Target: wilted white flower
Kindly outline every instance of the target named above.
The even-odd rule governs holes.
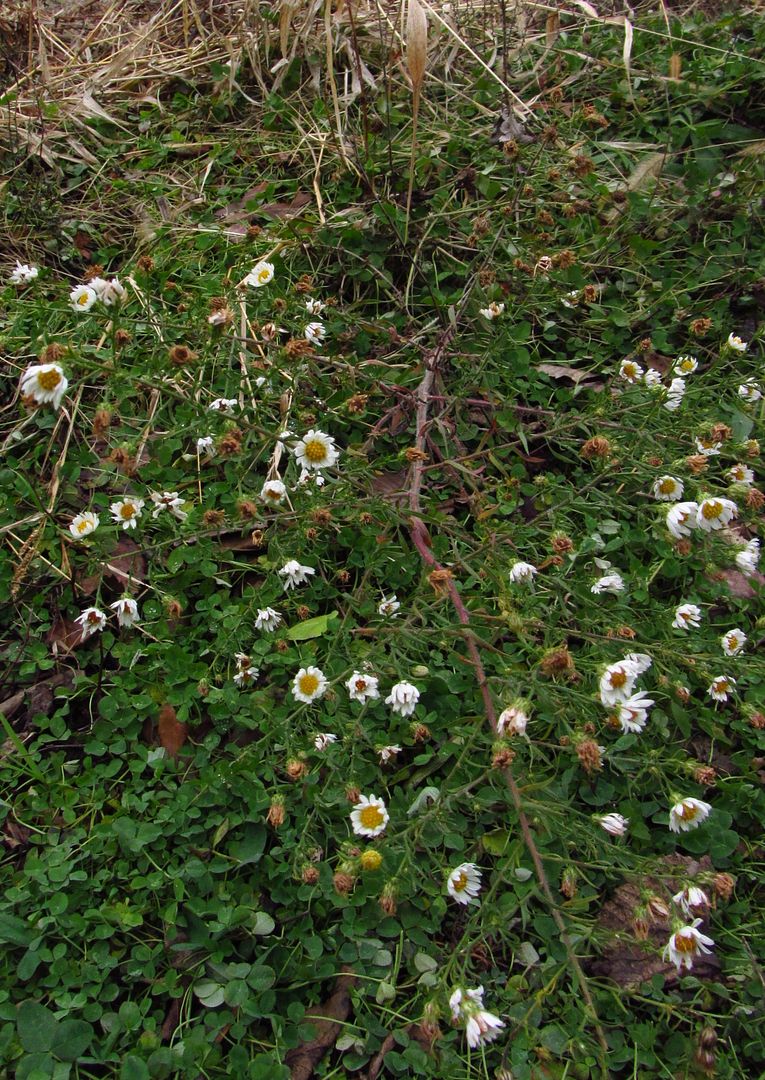
[[[691,917],[699,912],[697,911],[708,909],[710,905],[708,896],[700,887],[688,885],[672,897],[673,902],[680,907],[683,912],[687,917]]]
[[[709,497],[702,500],[698,505],[697,520],[698,527],[704,531],[712,531],[721,529],[726,525],[737,515],[738,509],[736,503],[728,499],[719,497]]]
[[[297,560],[289,560],[278,572],[284,579],[283,585],[285,592],[307,582],[311,576],[316,573],[315,569],[310,567],[301,565]]]
[[[389,705],[393,712],[403,716],[410,716],[414,711],[420,696],[419,690],[413,685],[406,681],[402,681],[393,686],[389,695],[385,699],[385,704]]]
[[[337,740],[337,735],[330,733],[318,733],[314,739],[314,745],[317,751],[322,752],[326,750],[328,746],[336,742]]]
[[[299,670],[293,681],[292,693],[296,700],[309,704],[323,696],[327,689],[329,684],[322,671],[313,665]]]
[[[628,819],[617,813],[610,813],[597,819],[602,828],[611,835],[616,836],[621,836],[625,835],[629,825]]]
[[[747,344],[738,336],[730,332],[727,342],[729,347],[736,351],[743,352],[747,351]]]
[[[499,735],[513,735],[517,734],[521,735],[525,734],[528,722],[528,717],[523,707],[519,704],[515,704],[503,710],[500,714],[497,720],[497,731]]]
[[[232,321],[234,316],[230,308],[226,305],[213,311],[207,318],[207,322],[212,326],[219,326],[224,325]]]
[[[213,436],[209,435],[208,436],[197,438],[196,445],[197,454],[201,456],[203,454],[212,457],[215,451],[214,444],[214,440]]]
[[[746,402],[753,403],[759,401],[762,397],[762,390],[760,385],[753,379],[749,379],[738,387],[738,394],[740,398]]]
[[[298,463],[304,470],[319,469],[331,467],[338,461],[339,453],[335,446],[333,438],[321,431],[312,429],[304,435],[294,448],[293,452]]]
[[[674,504],[667,512],[666,524],[669,531],[674,537],[679,539],[690,535],[692,530],[698,527],[698,504],[694,501],[687,501]]]
[[[28,264],[24,264],[17,262],[15,268],[11,273],[9,279],[12,284],[27,284],[36,279],[39,273],[38,268]]]
[[[687,376],[695,372],[698,367],[698,361],[696,357],[687,355],[677,357],[673,369],[675,374],[682,377]]]
[[[96,291],[99,301],[108,307],[125,299],[127,292],[116,276],[110,280],[99,278],[94,279],[90,282],[90,286]]]
[[[61,366],[56,363],[31,365],[21,376],[20,391],[23,397],[32,397],[37,404],[52,404],[57,410],[61,405],[62,401],[68,387],[68,381]]]
[[[379,698],[379,691],[378,687],[379,681],[377,677],[358,672],[354,672],[346,683],[346,687],[348,691],[350,698],[363,704],[368,700],[373,700]]]
[[[248,685],[258,677],[259,673],[259,669],[253,666],[249,654],[238,653],[234,655],[237,662],[237,671],[234,677],[234,682],[241,687]]]
[[[600,678],[599,689],[601,703],[607,707],[612,707],[628,699],[632,694],[635,682],[640,674],[634,664],[625,659],[611,665],[607,667]]]
[[[76,539],[82,539],[89,535],[97,529],[100,523],[100,518],[96,513],[89,511],[85,511],[75,516],[69,524],[69,530],[72,536]]]
[[[563,296],[559,298],[561,305],[569,309],[573,309],[577,305],[580,298],[580,294],[578,290],[571,290]]]
[[[94,633],[102,631],[106,625],[107,617],[105,613],[95,607],[88,607],[73,621],[81,627],[81,641],[84,641]]]
[[[522,561],[517,561],[510,567],[508,575],[511,583],[531,582],[537,573],[537,568],[532,564]]]
[[[701,800],[689,797],[678,802],[671,807],[669,814],[669,829],[674,832],[685,832],[694,829],[708,817],[712,809],[711,805]]]
[[[88,285],[83,284],[72,289],[70,293],[70,306],[73,310],[81,312],[86,312],[90,310],[98,300],[98,295],[95,289]]]
[[[747,635],[740,629],[736,628],[724,634],[721,638],[721,646],[726,656],[735,656],[743,650],[747,641]]]
[[[630,664],[634,669],[638,676],[644,673],[650,669],[653,662],[651,657],[647,654],[630,652],[624,657],[624,662]]]
[[[281,614],[270,606],[263,609],[258,609],[254,627],[258,630],[270,633],[274,632],[281,624],[283,620]]]
[[[675,964],[678,972],[684,968],[691,970],[694,958],[702,954],[709,954],[711,950],[706,946],[714,946],[714,940],[701,933],[697,928],[701,923],[702,919],[696,919],[692,925],[686,926],[674,932],[671,936],[663,954],[664,958]]]
[[[402,749],[400,745],[388,745],[378,749],[378,753],[380,758],[380,765],[386,765],[389,761],[394,760],[398,753],[400,753]]]
[[[729,480],[733,483],[739,483],[747,485],[753,484],[754,480],[754,473],[752,469],[742,463],[737,463],[729,470],[727,475]]]
[[[737,552],[735,557],[735,561],[740,570],[747,576],[754,574],[758,567],[760,556],[760,541],[756,538],[752,538],[748,542],[745,548]]]
[[[623,591],[625,588],[625,584],[621,575],[617,572],[611,571],[599,578],[591,587],[590,591],[594,594],[600,594],[605,592],[616,593]]]
[[[695,629],[699,627],[702,614],[701,610],[697,605],[690,603],[686,603],[679,605],[676,609],[672,626],[682,630]]]
[[[638,383],[644,375],[644,368],[634,360],[626,359],[621,362],[619,369],[619,376],[632,384]]]
[[[134,599],[127,597],[123,597],[110,605],[110,609],[115,611],[119,626],[125,628],[129,628],[139,621],[139,612],[137,603]]]
[[[652,487],[652,494],[657,500],[664,501],[676,501],[682,499],[684,488],[683,481],[669,475],[664,475],[655,480]]]
[[[449,1003],[452,1013],[452,1019],[454,1023],[464,1022],[468,1044],[472,1048],[476,1048],[484,1043],[488,1043],[496,1039],[505,1025],[498,1017],[483,1008],[483,986],[473,989],[456,989],[449,998]]]
[[[722,703],[727,702],[729,696],[733,691],[736,685],[736,680],[732,677],[723,675],[713,679],[708,689],[708,694],[716,701]]]
[[[326,329],[321,322],[315,321],[310,323],[305,327],[304,336],[309,343],[319,348],[324,341],[326,334]]]
[[[662,378],[660,372],[652,368],[647,368],[643,377],[643,384],[649,389],[654,390],[662,387]]]
[[[502,315],[505,309],[505,304],[501,302],[490,302],[486,308],[479,309],[481,315],[488,320],[492,321]]]
[[[231,415],[238,403],[236,398],[229,399],[225,398],[216,398],[208,406],[209,410],[226,414]]]
[[[719,456],[722,443],[716,440],[711,436],[700,436],[695,438],[695,443],[698,453],[706,457]]]
[[[274,276],[274,265],[266,261],[262,260],[258,262],[244,279],[245,284],[258,288],[262,287],[270,283]]]
[[[684,379],[678,377],[673,379],[666,391],[666,399],[663,407],[669,411],[675,411],[680,407],[684,395],[686,391],[686,385]]]
[[[389,815],[384,801],[374,795],[368,796],[362,795],[354,807],[351,814],[351,824],[355,834],[372,838],[378,836],[384,831],[389,819]]]
[[[156,519],[164,510],[168,510],[176,519],[182,522],[186,520],[189,515],[182,508],[185,500],[179,496],[178,492],[171,492],[165,491],[161,493],[155,492],[150,492],[150,499],[154,504],[154,508],[152,512],[152,518]]]
[[[276,506],[281,504],[286,499],[287,491],[285,484],[281,480],[275,479],[266,481],[261,488],[260,497],[267,504]]]
[[[478,896],[481,886],[481,870],[473,863],[467,862],[460,865],[451,871],[447,879],[446,887],[449,896],[461,905],[467,905]]]
[[[319,316],[325,308],[325,304],[321,300],[312,298],[307,298],[305,305],[306,310],[309,314]]]
[[[394,594],[389,598],[384,598],[378,606],[378,614],[384,617],[394,617],[401,608],[401,604],[397,599],[396,594]]]
[[[110,505],[110,511],[114,520],[118,525],[122,525],[123,530],[127,531],[136,527],[138,518],[141,516],[144,503],[143,499],[126,496],[124,498],[115,502]]]
[[[652,699],[648,698],[645,690],[631,696],[617,705],[617,718],[624,733],[641,733],[648,719],[648,710],[656,704]]]

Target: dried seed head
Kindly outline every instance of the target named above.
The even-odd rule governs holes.
[[[67,351],[66,347],[56,342],[52,342],[43,347],[40,353],[40,361],[45,364],[58,362],[66,355]]]
[[[428,580],[437,598],[445,598],[449,593],[449,584],[453,577],[451,571],[445,568],[433,570],[428,576]]]
[[[723,442],[731,438],[732,434],[732,430],[729,426],[722,422],[715,422],[710,429],[710,435],[712,439],[719,442]]]
[[[138,258],[136,265],[137,269],[147,273],[151,272],[154,268],[154,261],[152,257],[147,255],[143,255]]]
[[[580,455],[587,460],[591,460],[597,458],[604,458],[610,455],[611,451],[611,446],[609,441],[605,437],[599,436],[595,436],[584,442],[580,450]]]
[[[372,524],[374,520],[372,514],[368,512],[363,512],[359,514],[359,524],[363,526],[367,526]]]
[[[699,454],[686,457],[686,466],[696,475],[697,475],[705,471],[708,467],[708,459],[705,455]]]
[[[314,523],[321,526],[327,526],[332,520],[332,514],[330,510],[325,508],[318,508],[312,512],[311,517]]]
[[[352,804],[358,803],[361,795],[360,789],[355,785],[349,785],[345,790],[345,795],[348,802]]]
[[[368,394],[354,393],[345,403],[347,411],[352,414],[360,414],[364,412],[368,399]]]
[[[112,422],[112,413],[107,407],[102,407],[97,409],[94,415],[92,429],[93,435],[97,438],[101,438],[108,430]]]
[[[599,772],[602,768],[602,760],[600,747],[593,739],[584,739],[577,744],[576,751],[580,763],[585,772],[589,775]]]
[[[165,597],[163,604],[169,624],[176,624],[180,620],[183,610],[181,603],[174,597]]]
[[[204,679],[200,680],[197,686],[197,692],[200,697],[204,698],[208,695],[210,690],[210,686],[208,682]]]
[[[512,763],[516,756],[516,752],[508,746],[498,745],[493,751],[491,764],[492,768],[501,770],[509,767]]]
[[[689,538],[681,538],[674,544],[674,548],[677,553],[682,556],[688,556],[692,550],[692,543]]]
[[[83,277],[83,281],[87,283],[102,276],[104,271],[104,266],[101,264],[93,264],[85,270]]]
[[[431,737],[431,731],[425,724],[417,723],[411,726],[412,737],[415,743],[422,743],[429,740]]]
[[[221,510],[210,509],[203,512],[203,523],[208,527],[216,527],[222,524],[225,520],[225,511]]]
[[[288,651],[289,647],[289,643],[283,639],[279,639],[275,644],[276,650],[282,653]]]
[[[388,882],[384,887],[380,896],[379,901],[380,907],[386,915],[392,916],[396,914],[397,908],[396,898],[397,896],[397,891],[393,882]]]
[[[648,914],[655,920],[660,921],[664,921],[668,919],[670,914],[669,906],[663,898],[656,895],[651,895],[648,899],[646,905]]]
[[[121,348],[128,344],[132,340],[132,336],[130,332],[123,328],[119,328],[116,332],[114,339],[116,348]]]
[[[281,797],[277,796],[271,802],[267,816],[267,822],[274,828],[278,828],[283,824],[285,817],[284,801]]]
[[[308,767],[305,762],[298,759],[291,759],[286,763],[285,772],[289,779],[293,781],[297,781],[303,778],[308,773]]]
[[[236,506],[241,517],[247,520],[257,518],[260,512],[258,506],[253,500],[241,500]]]
[[[308,618],[310,614],[310,608],[307,606],[302,604],[297,606],[296,611],[296,615],[300,620],[304,620]]]
[[[561,555],[569,552],[573,550],[574,546],[573,539],[562,533],[556,533],[552,535],[551,543],[552,549],[556,554]]]
[[[318,530],[312,527],[310,527],[305,530],[305,536],[307,540],[311,541],[315,541],[319,535]]]
[[[736,879],[729,874],[723,872],[715,874],[712,883],[713,894],[722,901],[727,902],[732,894],[736,881]]]
[[[760,452],[760,446],[758,441],[754,439],[749,439],[744,444],[748,458],[755,458],[759,456]]]
[[[693,320],[690,324],[690,332],[696,337],[703,337],[712,329],[712,320],[706,317],[702,317]]]
[[[253,224],[248,227],[247,232],[247,237],[250,239],[255,239],[259,237],[262,233],[262,227],[256,224]]]
[[[573,658],[566,645],[564,645],[550,649],[543,656],[540,662],[540,670],[545,676],[553,678],[558,677],[572,677],[575,673],[575,666]]]
[[[304,338],[290,338],[284,346],[284,350],[288,358],[293,359],[305,358],[313,355],[313,348],[310,343]]]
[[[690,692],[687,687],[683,686],[679,686],[675,688],[675,695],[679,701],[683,703],[687,703],[690,699]]]
[[[716,786],[717,776],[716,770],[712,767],[707,765],[698,765],[693,772],[693,778],[699,784],[706,787],[712,787]]]
[[[565,867],[561,877],[560,890],[561,894],[568,899],[573,899],[577,893],[577,875],[576,870],[572,867]]]
[[[406,449],[405,454],[406,459],[410,462],[420,461],[424,461],[428,460],[428,454],[417,447],[410,447]]]
[[[636,631],[632,628],[626,625],[622,625],[616,628],[616,633],[618,637],[625,639],[631,640],[636,637]]]
[[[348,895],[354,887],[354,877],[349,873],[338,871],[333,876],[333,885],[336,892],[340,895]]]
[[[639,940],[646,940],[648,937],[650,928],[650,924],[647,918],[642,914],[634,914],[632,925],[635,938]]]
[[[239,453],[242,447],[242,432],[238,427],[233,427],[228,431],[218,440],[216,448],[218,453],[222,456],[227,457],[233,456]]]
[[[305,884],[312,885],[316,884],[319,879],[319,870],[314,865],[307,865],[303,867],[301,875],[302,880]]]
[[[338,583],[343,586],[347,585],[351,579],[351,574],[346,570],[342,569],[336,572],[335,577]]]
[[[753,711],[749,717],[749,722],[752,727],[759,730],[765,728],[765,714],[759,711]]]
[[[765,505],[765,494],[758,489],[751,487],[747,492],[745,499],[747,507],[752,509],[759,510]]]
[[[311,293],[314,289],[314,282],[310,275],[304,274],[297,281],[294,285],[294,289],[297,293],[302,294]]]

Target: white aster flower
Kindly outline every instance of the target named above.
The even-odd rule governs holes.
[[[685,967],[689,972],[693,965],[693,960],[701,954],[708,954],[712,951],[707,946],[714,946],[714,940],[701,933],[697,928],[701,923],[702,919],[696,919],[693,924],[683,927],[672,934],[667,945],[664,950],[663,957],[676,965],[678,973]]]
[[[321,346],[326,336],[326,329],[322,322],[314,321],[306,325],[304,332],[304,336],[309,343],[317,347]]]
[[[139,609],[136,601],[129,597],[123,597],[110,605],[110,609],[115,611],[119,626],[125,628],[131,628],[135,623],[139,621]]]
[[[325,304],[320,299],[308,298],[305,304],[306,311],[311,315],[320,315],[325,308]]]
[[[684,914],[689,918],[710,907],[709,899],[706,893],[700,887],[690,885],[685,887],[672,897],[673,902],[680,907]]]
[[[98,300],[98,295],[95,289],[88,285],[83,284],[72,289],[70,293],[70,306],[73,310],[81,312],[86,312],[90,310]]]
[[[631,384],[636,384],[644,377],[644,368],[634,360],[626,359],[621,362],[618,373],[620,377],[624,379]]]
[[[708,689],[708,695],[718,702],[722,703],[727,702],[729,696],[733,691],[736,685],[736,680],[729,676],[722,675],[713,679]]]
[[[643,377],[643,384],[649,389],[654,390],[662,387],[662,378],[660,372],[652,368],[647,368]]]
[[[716,440],[711,436],[700,436],[695,438],[695,443],[698,453],[706,457],[719,456],[722,443]]]
[[[314,745],[317,751],[322,752],[326,750],[329,746],[337,741],[337,735],[330,733],[318,733],[314,739]]]
[[[379,756],[381,765],[386,765],[389,761],[394,760],[398,753],[400,753],[402,749],[400,745],[388,745],[378,749],[377,752]]]
[[[693,529],[698,528],[698,504],[694,501],[687,501],[674,504],[667,512],[666,524],[669,531],[673,537],[680,539],[690,535]]]
[[[634,664],[625,659],[611,665],[607,667],[600,678],[599,691],[601,703],[607,707],[612,707],[628,699],[632,694],[639,673]]]
[[[376,676],[364,674],[359,672],[354,672],[346,683],[346,687],[350,698],[363,704],[370,700],[378,699],[380,695],[378,687],[379,681]]]
[[[762,398],[762,388],[754,379],[750,379],[738,386],[738,396],[744,401],[750,403],[754,403],[758,401]]]
[[[614,593],[622,592],[625,588],[625,584],[621,575],[617,572],[611,571],[600,578],[592,585],[590,591],[594,594],[601,594],[605,592]]]
[[[502,315],[505,309],[505,304],[501,302],[490,302],[486,308],[479,309],[479,313],[490,322]]]
[[[413,685],[406,681],[401,681],[393,686],[389,695],[385,699],[385,704],[389,705],[394,713],[404,716],[412,715],[414,711],[420,696],[419,690]]]
[[[455,990],[449,999],[453,1023],[464,1022],[468,1044],[472,1049],[496,1039],[505,1025],[498,1017],[483,1008],[483,986],[472,990]]]
[[[736,503],[728,499],[720,497],[709,497],[702,500],[698,505],[697,520],[698,527],[704,531],[712,531],[721,529],[726,525],[737,515],[738,509]]]
[[[62,401],[68,387],[68,381],[61,366],[56,363],[30,365],[21,376],[20,391],[23,397],[32,397],[37,404],[52,404],[57,410],[61,405]]]
[[[73,621],[81,627],[81,641],[84,641],[94,633],[103,631],[107,621],[107,615],[96,607],[88,607]]]
[[[283,621],[281,614],[270,606],[263,609],[258,609],[255,624],[255,629],[268,633],[272,633],[280,626]]]
[[[682,630],[695,629],[699,627],[702,614],[701,610],[697,605],[690,603],[683,603],[676,608],[672,626]]]
[[[176,519],[182,522],[186,520],[189,515],[182,508],[185,500],[179,496],[178,492],[171,492],[165,491],[161,493],[155,492],[150,492],[150,499],[155,505],[152,514],[152,518],[156,519],[164,510],[168,510]]]
[[[684,379],[680,378],[674,378],[671,382],[666,391],[666,399],[663,407],[669,411],[676,411],[680,407],[684,395],[686,391],[686,385]]]
[[[735,656],[743,650],[747,641],[747,635],[740,629],[736,628],[724,634],[721,638],[721,646],[726,656]]]
[[[234,681],[240,688],[246,686],[255,681],[259,674],[259,669],[252,665],[250,655],[242,653],[236,653],[235,657],[237,664],[237,671],[234,677]]]
[[[301,565],[297,560],[289,560],[277,573],[284,578],[283,585],[284,590],[287,591],[305,583],[316,573],[315,569],[310,567]]]
[[[85,511],[75,516],[69,524],[69,530],[72,536],[76,539],[82,539],[89,535],[97,529],[100,523],[100,518],[96,513],[89,511]]]
[[[229,399],[225,398],[216,398],[209,404],[208,409],[211,411],[219,412],[228,415],[232,415],[234,410],[238,403],[236,398]]]
[[[294,448],[293,453],[298,463],[304,470],[319,469],[331,467],[338,461],[339,453],[335,446],[333,438],[319,430],[312,429],[304,435]]]
[[[374,795],[366,796],[362,795],[354,807],[351,814],[351,822],[354,834],[372,838],[380,835],[384,830],[390,818],[384,801]]]
[[[389,598],[384,598],[378,606],[378,614],[384,617],[394,617],[401,608],[401,604],[397,599],[396,593]]]
[[[650,669],[653,663],[652,659],[648,654],[631,652],[626,655],[624,659],[625,663],[631,664],[638,676],[644,673]]]
[[[678,802],[671,807],[669,814],[669,829],[676,833],[689,831],[699,826],[709,815],[712,809],[711,805],[701,800],[689,797]]]
[[[144,503],[143,499],[126,496],[122,499],[110,504],[110,511],[114,520],[118,525],[122,525],[123,530],[127,531],[136,527],[138,518],[141,516]]]
[[[197,438],[196,443],[197,454],[201,456],[203,453],[209,457],[213,457],[215,452],[213,436],[209,435],[208,436]]]
[[[682,499],[684,488],[683,481],[667,474],[655,480],[652,487],[652,494],[657,500],[664,501],[677,501]]]
[[[449,873],[446,884],[447,894],[458,903],[462,905],[468,905],[477,898],[481,888],[481,870],[473,863],[467,862],[459,865]]]
[[[738,336],[730,332],[727,342],[728,346],[732,349],[739,352],[745,352],[747,349],[747,344]]]
[[[91,287],[96,291],[99,300],[104,306],[109,307],[125,299],[127,292],[116,276],[110,280],[98,278],[90,282]]]
[[[514,704],[503,710],[500,714],[497,720],[497,734],[506,736],[515,735],[524,735],[528,724],[528,717],[523,707],[519,704]]]
[[[617,813],[611,813],[597,818],[600,825],[606,832],[613,836],[621,836],[625,835],[629,825],[628,819]]]
[[[674,365],[673,370],[676,375],[683,377],[687,376],[695,372],[698,367],[698,361],[696,357],[688,355],[684,355],[678,357]]]
[[[736,564],[745,576],[752,576],[757,570],[760,558],[760,541],[756,538],[752,538],[748,542],[745,548],[738,551],[735,557]]]
[[[36,279],[39,273],[38,268],[28,264],[24,264],[17,262],[15,268],[11,273],[9,279],[12,284],[27,284]]]
[[[268,505],[278,506],[285,501],[287,494],[287,489],[284,483],[280,479],[266,480],[261,489],[260,497]]]
[[[738,483],[746,485],[752,485],[754,481],[754,471],[743,463],[737,463],[729,470],[727,475],[729,480],[733,483]]]
[[[624,733],[641,733],[648,719],[648,712],[655,704],[654,700],[649,698],[644,690],[631,696],[617,705],[617,718]]]
[[[267,261],[262,260],[258,262],[244,279],[245,284],[249,285],[255,288],[260,288],[270,283],[274,276],[274,265]]]
[[[295,699],[301,702],[309,704],[323,696],[329,685],[325,676],[321,670],[314,666],[299,669],[293,681],[292,692]]]
[[[508,576],[511,583],[515,584],[520,583],[531,582],[538,571],[534,565],[523,561],[517,561],[509,568]]]

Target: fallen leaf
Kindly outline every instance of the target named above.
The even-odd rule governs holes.
[[[587,380],[596,380],[597,378],[592,372],[580,369],[576,369],[567,365],[544,363],[536,365],[536,369],[552,378],[558,379],[567,378],[576,383]]]
[[[45,638],[46,644],[51,645],[51,652],[55,656],[72,651],[82,643],[82,629],[72,620],[58,617],[52,625]]]
[[[140,584],[144,582],[147,570],[146,559],[138,545],[128,537],[121,537],[101,564],[101,571],[80,581],[80,588],[85,595],[95,595],[104,577],[109,578],[117,582],[119,588],[124,589],[130,584]]]
[[[345,972],[338,977],[334,991],[324,1003],[312,1007],[307,1010],[303,1023],[310,1022],[316,1033],[313,1038],[288,1051],[285,1058],[286,1064],[291,1068],[291,1080],[308,1080],[313,1074],[316,1066],[325,1054],[334,1044],[350,1012],[350,989],[357,982],[355,974]]]
[[[166,704],[161,707],[158,718],[158,732],[160,743],[171,757],[175,758],[187,739],[188,731],[187,725],[178,721],[176,711],[172,706]]]

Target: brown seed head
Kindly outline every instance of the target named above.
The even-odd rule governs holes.
[[[310,541],[315,541],[319,535],[317,528],[310,527],[305,530],[305,537]]]
[[[164,607],[169,624],[175,624],[180,620],[183,611],[182,606],[176,598],[172,597],[166,597],[164,601]]]
[[[250,520],[258,517],[260,512],[258,505],[254,501],[245,499],[240,501],[237,505],[237,508],[240,516],[246,520]]]
[[[295,291],[300,294],[306,294],[312,292],[314,289],[314,283],[310,275],[304,274],[297,281],[294,286]]]
[[[496,273],[493,269],[484,268],[478,272],[478,279],[481,286],[485,288],[493,284],[496,279]]]
[[[413,740],[417,743],[423,743],[431,738],[431,731],[425,724],[419,723],[415,723],[411,728]]]
[[[645,940],[648,938],[650,927],[649,921],[644,914],[635,914],[632,924],[634,936],[639,940]]]
[[[570,166],[571,171],[578,177],[584,177],[590,174],[594,169],[594,164],[591,158],[585,155],[576,155],[573,160]]]
[[[234,456],[240,452],[242,447],[242,432],[238,427],[234,427],[229,430],[218,440],[216,448],[219,454],[224,457]]]
[[[713,894],[722,901],[727,902],[731,896],[737,880],[729,874],[723,872],[715,874],[712,883]]]
[[[352,804],[358,803],[361,796],[361,790],[355,785],[349,785],[345,790],[345,795],[348,802]]]
[[[43,363],[55,363],[62,359],[68,351],[66,347],[56,342],[52,342],[43,347],[40,354],[40,361]]]
[[[248,227],[247,232],[247,237],[250,239],[255,239],[259,237],[262,233],[262,227],[256,224],[253,224]]]
[[[609,442],[605,437],[599,436],[595,436],[584,442],[580,450],[580,455],[587,460],[591,460],[597,458],[604,458],[610,455],[611,451],[611,446]]]
[[[674,543],[674,548],[677,553],[682,556],[688,556],[692,550],[692,541],[688,538],[681,538]]]
[[[88,283],[97,278],[102,276],[104,271],[104,266],[101,264],[93,264],[85,270],[83,277],[83,282]]]
[[[352,875],[346,872],[338,871],[333,876],[333,885],[336,892],[340,895],[348,895],[354,887],[354,879]]]
[[[759,456],[760,452],[760,446],[758,441],[754,439],[749,439],[744,444],[748,458],[755,458]]]
[[[439,598],[446,597],[449,593],[449,584],[453,577],[451,571],[445,568],[433,570],[428,576],[429,582],[434,591],[435,595]]]
[[[108,408],[100,407],[94,414],[92,430],[93,434],[96,438],[101,438],[108,430],[112,422],[112,413]]]
[[[372,514],[368,512],[363,512],[359,514],[359,524],[363,526],[367,526],[372,524],[374,520]]]
[[[284,346],[284,350],[288,358],[293,359],[305,358],[313,355],[314,350],[309,342],[304,338],[290,338]]]
[[[716,785],[717,777],[716,771],[713,767],[706,765],[698,765],[693,772],[693,778],[699,784],[706,787],[713,787]]]
[[[282,653],[288,651],[289,647],[289,643],[283,639],[279,639],[275,644],[276,650]]]
[[[670,912],[669,906],[663,898],[656,895],[651,895],[648,899],[646,905],[648,914],[655,920],[659,921],[663,921],[669,918]]]
[[[272,309],[278,313],[283,313],[287,307],[287,303],[285,299],[280,297],[278,297],[273,300],[272,305]]]
[[[701,454],[698,454],[687,457],[685,462],[688,468],[697,476],[708,468],[708,460],[706,456]]]
[[[369,395],[360,393],[355,393],[345,402],[347,411],[352,414],[359,414],[363,413],[366,407]]]
[[[765,504],[765,494],[757,488],[752,487],[748,489],[745,500],[747,507],[751,509],[760,510]]]
[[[690,699],[690,692],[686,687],[682,686],[678,686],[675,690],[675,695],[679,701],[683,703],[687,703]]]
[[[760,730],[765,728],[765,714],[759,711],[753,711],[749,717],[749,723],[754,728]]]
[[[562,533],[554,533],[551,539],[551,547],[556,554],[561,555],[569,552],[573,550],[574,546],[573,539]]]
[[[208,509],[203,514],[203,523],[208,527],[216,527],[222,524],[225,520],[225,510]]]
[[[616,628],[616,633],[619,637],[630,640],[634,639],[636,636],[636,631],[627,625],[622,625]]]
[[[492,768],[500,770],[507,768],[511,765],[516,756],[516,752],[509,747],[503,746],[499,746],[493,751],[491,763]]]
[[[599,772],[602,768],[602,761],[600,748],[594,740],[590,739],[584,739],[577,744],[576,751],[580,763],[585,772],[589,775]]]
[[[332,520],[332,514],[330,510],[325,508],[318,508],[312,512],[311,518],[316,525],[325,526],[329,524]]]
[[[713,424],[710,430],[710,434],[711,438],[718,442],[724,442],[732,437],[732,430],[727,424],[718,421]]]
[[[296,615],[300,620],[304,620],[308,618],[310,614],[310,608],[303,604],[297,606],[296,611]]]
[[[575,666],[573,658],[565,644],[549,650],[544,654],[540,662],[540,671],[547,677],[553,678],[558,677],[565,677],[570,678],[575,672]]]
[[[351,574],[346,570],[342,569],[336,572],[335,577],[339,584],[343,586],[347,585],[351,579]]]
[[[391,916],[395,915],[397,910],[396,895],[396,889],[393,883],[389,882],[384,887],[379,899],[379,904],[383,912],[387,915]]]
[[[690,323],[690,332],[696,337],[704,337],[712,329],[712,320],[708,318],[704,317],[695,319]]]
[[[154,268],[154,261],[152,257],[144,254],[143,256],[139,257],[136,264],[137,269],[147,273],[151,272]]]
[[[428,454],[417,447],[410,447],[406,449],[405,454],[406,459],[410,462],[420,461],[424,461],[428,460]]]
[[[313,885],[317,883],[319,879],[319,870],[314,865],[305,865],[301,874],[302,881],[306,884]]]
[[[286,763],[285,772],[288,778],[293,781],[297,781],[303,778],[308,773],[308,767],[305,762],[298,759],[291,759]]]
[[[132,340],[132,336],[130,332],[123,328],[119,328],[115,334],[115,347],[121,348],[128,344]]]
[[[267,823],[274,828],[279,828],[283,823],[285,819],[285,815],[284,800],[279,797],[275,797],[272,801],[269,808],[267,816]]]
[[[562,895],[568,899],[573,899],[577,894],[577,877],[576,870],[572,867],[565,867],[561,876],[560,891]]]

